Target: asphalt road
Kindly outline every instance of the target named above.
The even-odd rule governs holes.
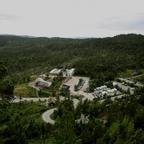
[[[54,108],[50,109],[46,111],[42,114],[42,118],[44,122],[48,123],[53,125],[55,122],[51,117],[51,116],[56,109],[57,111],[57,108]],[[79,100],[75,99],[73,99],[74,108],[76,108],[79,102]],[[64,101],[64,97],[60,97],[61,102],[63,99]]]
[[[49,123],[53,125],[55,122],[51,117],[51,115],[55,112],[53,111],[57,110],[57,108],[54,108],[46,111],[42,114],[42,118],[44,122]]]

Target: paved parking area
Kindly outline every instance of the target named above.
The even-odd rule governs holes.
[[[91,80],[87,77],[72,77],[71,79],[64,83],[65,84],[69,86],[70,86],[70,91],[71,95],[80,95],[84,96],[83,100],[88,99],[89,100],[93,100],[94,99],[94,95],[93,97],[92,93],[87,93],[86,91],[89,86],[89,80]],[[80,79],[83,79],[85,81],[83,86],[82,86],[80,90],[76,91],[74,90],[74,86],[77,85]]]
[[[74,92],[74,86],[78,84],[80,79],[83,79],[84,80],[84,84],[80,90],[81,91],[86,91],[86,90],[89,86],[89,78],[87,77],[72,77],[71,79],[64,83],[65,84],[69,86],[70,86],[70,91]]]

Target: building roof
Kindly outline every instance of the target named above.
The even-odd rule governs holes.
[[[35,82],[36,83],[41,86],[45,86],[49,87],[52,83],[53,82],[46,81],[41,78],[37,78]]]
[[[102,90],[107,89],[107,86],[105,84],[104,86],[98,87],[94,90]]]
[[[48,73],[53,74],[61,74],[59,73],[63,70],[62,69],[58,69],[56,68],[52,70]]]
[[[41,78],[46,78],[48,76],[46,74],[42,74],[38,76]]]
[[[124,78],[119,78],[120,81],[123,81],[129,84],[134,84],[136,83],[132,80]]]
[[[66,68],[67,72],[72,73],[76,70],[73,68],[71,69],[67,69]]]
[[[37,78],[35,82],[39,82],[39,81],[43,82],[44,80],[41,78]]]

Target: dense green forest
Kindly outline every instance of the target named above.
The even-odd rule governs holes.
[[[105,80],[113,79],[118,73],[127,69],[133,69],[137,71],[144,68],[144,36],[142,35],[128,34],[130,35],[121,35],[110,38],[99,38],[77,39],[51,38],[41,38],[29,37],[7,36],[0,36],[0,61],[6,64],[9,70],[10,74],[22,72],[31,73],[43,72],[47,72],[54,67],[59,67],[66,66],[75,67],[77,71],[76,70],[76,74],[89,76],[92,78],[96,78],[100,77]]]
[[[58,104],[58,110],[54,112],[54,117],[56,121],[55,125],[45,124],[40,118],[41,113],[49,108],[42,103],[31,103],[23,102],[16,104],[9,103],[8,101],[0,101],[0,143],[3,144],[143,144],[144,138],[144,88],[136,92],[134,96],[127,95],[127,97],[113,101],[106,99],[102,104],[95,100],[91,102],[89,101],[80,102],[77,108],[74,109],[72,100],[68,99]],[[78,124],[75,120],[80,118],[81,114],[88,117],[88,122],[84,124],[81,120]]]
[[[14,86],[18,83],[25,83],[29,81],[32,74],[48,73],[54,67],[76,67],[76,75],[90,76],[95,85],[100,85],[117,77],[122,73],[126,73],[128,70],[132,70],[134,75],[140,74],[144,67],[144,36],[142,35],[128,34],[130,35],[121,35],[110,38],[100,38],[78,39],[50,38],[21,37],[15,36],[0,36],[0,95],[3,99],[0,102],[0,144],[143,144],[144,140],[144,89],[138,89],[133,96],[127,94],[126,97],[112,101],[108,98],[102,103],[96,100],[90,101],[85,100],[84,102],[80,101],[76,109],[74,107],[68,91],[65,96],[67,98],[62,102],[57,100],[56,104],[58,109],[54,112],[53,117],[56,121],[55,125],[52,125],[44,123],[41,118],[41,114],[51,107],[42,102],[32,103],[34,102],[26,102],[12,103],[9,101],[13,98]],[[82,113],[88,120],[87,124],[82,122],[77,123],[76,120],[80,119]]]

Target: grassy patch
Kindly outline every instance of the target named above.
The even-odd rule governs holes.
[[[119,73],[119,76],[122,77],[132,77],[134,72],[134,70],[128,69],[124,72]]]
[[[36,90],[28,86],[28,84],[18,84],[20,85],[16,85],[14,91],[14,95],[18,96],[31,97],[36,96]]]
[[[140,82],[144,84],[144,75],[142,75],[136,78],[135,79],[135,80]]]

